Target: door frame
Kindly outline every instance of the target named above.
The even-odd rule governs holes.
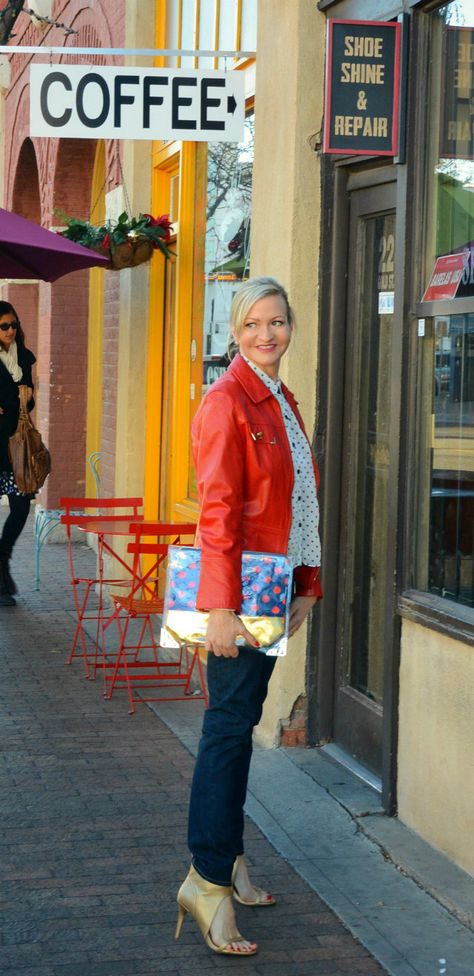
[[[392,396],[395,414],[390,437],[390,447],[394,471],[400,471],[400,417],[404,343],[404,290],[406,243],[406,189],[405,168],[389,164],[361,164],[353,160],[343,160],[335,164],[326,158],[322,166],[323,198],[332,204],[324,208],[329,218],[323,228],[321,255],[321,296],[320,321],[327,326],[319,334],[318,423],[316,431],[316,446],[321,472],[321,532],[323,544],[323,585],[325,597],[317,607],[310,625],[308,648],[308,735],[311,746],[333,740],[337,657],[339,557],[341,536],[344,385],[345,375],[340,363],[345,361],[346,343],[347,272],[349,241],[349,195],[352,190],[370,188],[396,182],[395,310],[393,320],[394,336],[393,357],[399,368],[392,373]],[[396,778],[400,641],[400,619],[397,612],[397,583],[400,565],[400,516],[399,477],[391,479],[388,503],[390,517],[387,556],[388,561],[385,626],[382,797],[385,810],[393,814],[396,809]]]

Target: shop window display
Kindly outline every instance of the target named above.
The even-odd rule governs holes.
[[[246,117],[244,142],[240,144],[218,143],[208,145],[208,157],[206,230],[204,268],[204,284],[205,290],[203,332],[203,392],[228,366],[227,351],[230,306],[238,284],[249,275],[250,253],[250,234],[254,117],[253,112]]]
[[[194,257],[195,275],[191,356],[192,362],[192,419],[206,390],[228,367],[227,345],[231,302],[239,283],[249,276],[252,180],[254,145],[254,108],[246,114],[243,143],[211,143],[200,151],[206,163],[198,180],[201,191],[196,202],[196,210],[203,222],[197,226]],[[192,458],[190,453],[188,498],[197,499]]]
[[[474,0],[455,0],[432,13],[430,106],[435,108],[431,117],[427,211],[428,216],[425,281],[429,279],[436,258],[442,255],[462,254],[462,277],[455,297],[441,305],[433,304],[434,314],[426,319],[426,334],[421,344],[420,377],[420,461],[418,480],[417,587],[467,606],[474,606]]]

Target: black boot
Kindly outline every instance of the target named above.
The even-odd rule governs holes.
[[[0,587],[0,607],[10,607],[16,605],[16,601],[14,597],[6,591],[4,587]]]
[[[11,553],[8,553],[0,548],[0,594],[3,589],[11,596],[17,592],[17,587],[10,573],[9,566]]]

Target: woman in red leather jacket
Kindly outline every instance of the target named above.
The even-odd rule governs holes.
[[[251,883],[243,853],[244,807],[251,754],[253,728],[259,721],[276,658],[264,655],[238,616],[241,605],[241,552],[247,550],[287,554],[294,568],[294,595],[290,612],[290,636],[298,630],[321,593],[319,578],[320,548],[318,531],[317,470],[293,394],[279,381],[279,364],[291,341],[294,319],[285,290],[274,278],[258,277],[241,284],[231,306],[231,334],[239,350],[226,373],[208,391],[198,411],[192,429],[194,459],[201,506],[197,542],[201,549],[201,573],[196,607],[210,612],[207,635],[209,698],[191,792],[188,839],[193,865],[178,893],[178,938],[186,911],[195,918],[209,947],[219,953],[247,956],[256,953],[257,945],[241,936],[236,927],[232,896],[241,904],[265,907],[275,904],[274,897]],[[245,646],[235,646],[237,637],[245,638]]]

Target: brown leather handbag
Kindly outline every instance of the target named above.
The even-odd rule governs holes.
[[[42,487],[51,469],[51,455],[42,440],[41,435],[35,427],[27,410],[27,389],[20,389],[20,409],[18,425],[15,433],[10,437],[8,450],[15,482],[20,491],[27,493],[34,493]]]

